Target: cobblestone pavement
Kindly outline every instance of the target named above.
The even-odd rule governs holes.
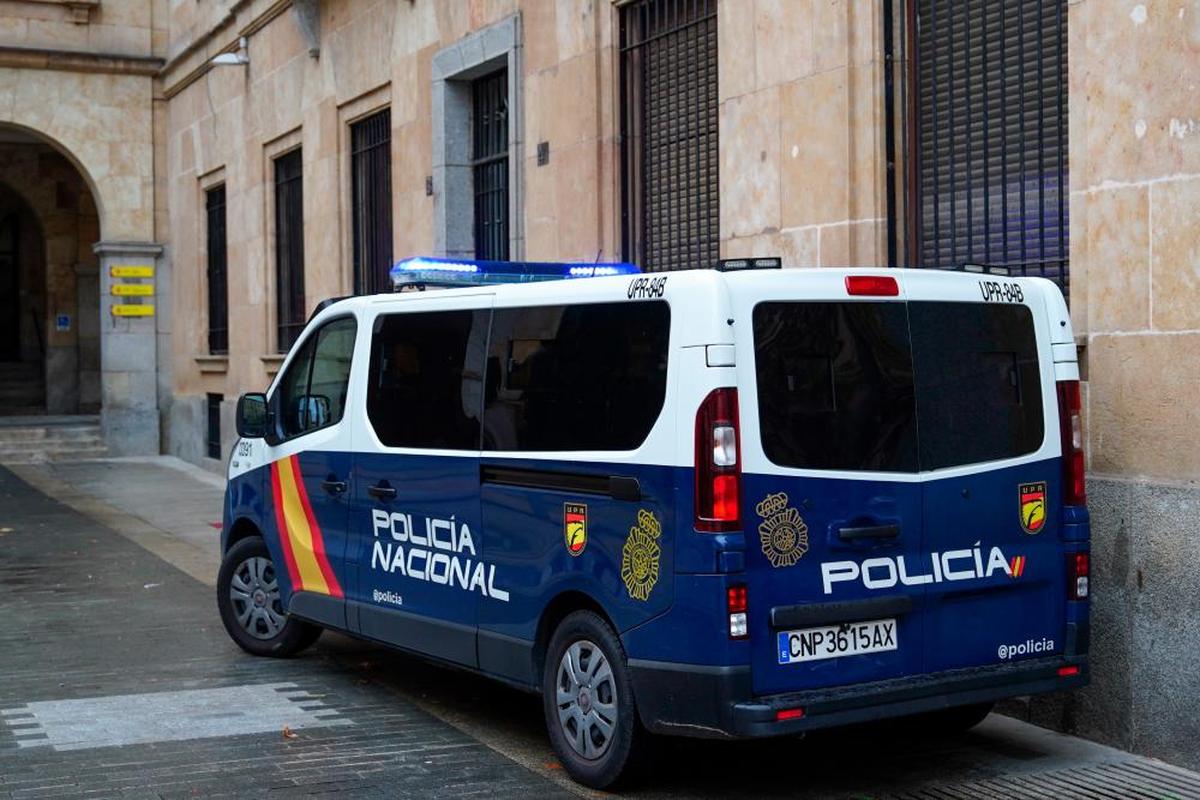
[[[255,659],[229,642],[217,618],[211,586],[216,560],[220,483],[161,463],[109,461],[20,470],[41,492],[0,466],[0,799],[54,797],[176,798],[227,797],[597,797],[566,779],[548,747],[537,699],[486,680],[328,632],[314,649],[294,660]],[[677,740],[661,741],[635,797],[978,798],[1200,798],[1200,775],[995,715],[970,733],[946,739],[898,723],[789,739],[731,744]]]

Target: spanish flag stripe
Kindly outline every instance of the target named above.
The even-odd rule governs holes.
[[[294,591],[298,591],[303,588],[295,559],[293,554],[283,510],[282,496],[279,473],[279,462],[272,464],[270,470],[272,494],[278,535],[284,555],[289,578]]]
[[[325,549],[322,532],[315,518],[306,488],[303,482],[297,456],[292,456],[294,473],[298,476],[296,482],[299,498],[304,511],[312,539],[312,545],[314,556],[327,588],[327,593],[335,597],[343,597],[343,593],[329,562]]]
[[[283,514],[285,519],[287,532],[300,575],[303,589],[324,594],[330,593],[317,559],[313,544],[314,537],[298,486],[301,479],[298,472],[295,456],[279,460],[279,476],[281,489]]]

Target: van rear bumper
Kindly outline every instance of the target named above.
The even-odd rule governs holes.
[[[656,733],[709,738],[758,738],[865,722],[1084,686],[1088,681],[1087,656],[1033,659],[1016,663],[949,671],[853,685],[753,697],[749,666],[715,667],[631,659],[629,663],[640,716],[645,727]],[[803,709],[803,716],[777,721],[777,711]],[[1060,675],[1064,667],[1079,667],[1076,674]]]

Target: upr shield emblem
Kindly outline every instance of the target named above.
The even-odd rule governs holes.
[[[659,575],[661,524],[651,511],[643,509],[638,511],[637,521],[631,528],[623,548],[621,572],[622,579],[631,598],[642,601],[646,601],[657,582]]]
[[[807,551],[809,546],[807,525],[797,510],[788,506],[788,498],[785,492],[767,495],[756,507],[756,511],[763,520],[758,527],[762,551],[774,568],[793,566]]]
[[[587,505],[580,503],[569,503],[564,503],[564,539],[566,548],[571,556],[578,556],[584,551],[587,541]]]
[[[1046,482],[1041,482],[1032,483],[1019,485],[1019,501],[1021,526],[1026,533],[1033,534],[1039,533],[1044,526],[1046,519]]]

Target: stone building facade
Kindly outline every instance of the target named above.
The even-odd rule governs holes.
[[[1200,696],[1200,679],[1188,655],[1200,651],[1199,579],[1186,560],[1200,542],[1200,458],[1190,397],[1200,385],[1200,120],[1200,4],[1192,0],[1026,2],[1015,0],[221,0],[13,0],[0,15],[0,205],[42,215],[42,228],[72,233],[47,242],[42,324],[76,292],[108,296],[110,264],[154,264],[158,313],[151,319],[115,320],[99,301],[99,363],[90,357],[83,326],[47,336],[50,347],[77,347],[79,408],[90,407],[93,368],[117,448],[170,452],[220,470],[234,440],[232,409],[240,392],[265,388],[309,311],[322,299],[377,288],[387,263],[412,254],[484,255],[535,260],[632,259],[651,269],[710,264],[717,256],[780,255],[788,266],[924,264],[980,260],[1054,278],[1069,297],[1085,380],[1087,448],[1094,542],[1093,686],[1077,695],[1009,708],[1040,721],[1194,767],[1200,765],[1200,720],[1175,711]],[[72,167],[80,178],[34,193],[28,175],[57,176]]]

